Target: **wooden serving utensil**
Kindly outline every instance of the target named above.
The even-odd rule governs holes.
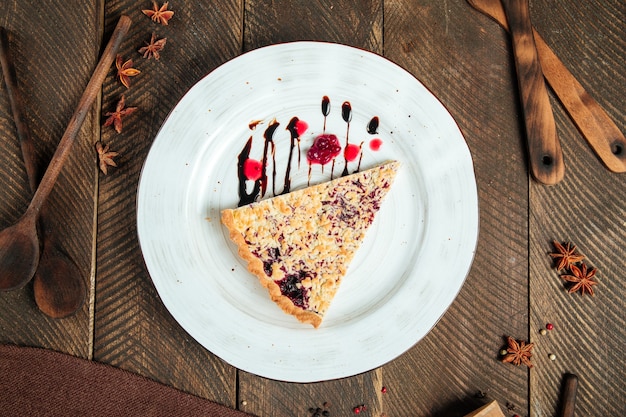
[[[610,171],[618,173],[626,172],[626,138],[614,122],[599,104],[584,88],[556,55],[537,31],[533,29],[534,38],[542,71],[545,79],[551,87],[572,120],[598,157]],[[467,0],[471,6],[499,23],[505,30],[509,29],[507,19],[502,5],[501,0]]]
[[[88,112],[98,95],[105,78],[115,58],[123,39],[130,27],[131,21],[129,17],[122,15],[101,57],[59,144],[41,181],[26,211],[15,225],[9,227],[0,232],[0,289],[5,291],[22,287],[33,277],[38,266],[40,255],[40,244],[37,229],[37,222],[43,205],[54,185],[73,143]]]
[[[83,278],[77,266],[69,256],[58,246],[52,226],[49,221],[45,204],[40,214],[39,223],[40,238],[43,242],[42,254],[34,278],[34,295],[36,303],[41,311],[52,318],[61,318],[71,315],[81,307],[85,300],[86,288]],[[19,140],[21,145],[22,154],[31,190],[34,194],[38,185],[37,163],[34,150],[34,146],[29,127],[23,115],[23,99],[17,83],[16,69],[10,52],[6,30],[0,26],[0,63],[2,67],[10,105]]]
[[[575,404],[577,392],[578,384],[578,379],[576,375],[570,374],[565,374],[563,381],[562,392],[560,410],[559,417],[573,417],[575,413]]]
[[[555,121],[540,65],[533,36],[529,12],[528,0],[502,0],[511,35],[520,95],[525,122],[531,172],[534,178],[543,184],[550,185],[556,184],[563,178],[565,170],[560,142],[557,135]]]

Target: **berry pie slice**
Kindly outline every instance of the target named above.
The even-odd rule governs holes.
[[[268,290],[271,298],[285,312],[294,316],[301,322],[310,324],[317,328],[321,323],[349,266],[393,181],[400,163],[392,161],[370,169],[234,209],[222,210],[222,221],[229,230],[231,239],[238,247],[239,255],[248,262],[248,270],[255,275]]]

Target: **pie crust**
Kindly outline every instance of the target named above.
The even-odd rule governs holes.
[[[398,161],[392,161],[370,169],[234,209],[222,210],[222,222],[228,228],[231,240],[237,245],[239,254],[247,263],[248,270],[258,278],[262,285],[268,289],[270,297],[285,313],[295,316],[300,322],[311,324],[316,328],[321,324],[347,270],[393,181],[400,165]]]

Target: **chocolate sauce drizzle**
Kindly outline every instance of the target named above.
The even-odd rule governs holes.
[[[343,171],[341,175],[345,176],[349,175],[348,168],[348,161],[346,157],[345,151],[349,145],[349,140],[350,124],[352,117],[352,108],[350,102],[346,101],[342,104],[342,118],[346,123],[347,127],[346,128],[346,134],[344,150],[344,167]]]
[[[238,174],[239,184],[238,188],[239,200],[238,207],[240,207],[254,202],[259,194],[261,187],[261,180],[259,179],[255,181],[252,191],[248,194],[246,184],[246,178],[244,170],[244,166],[249,157],[252,145],[252,137],[251,135],[238,157]]]
[[[375,115],[370,121],[367,126],[367,132],[372,135],[377,134],[378,132],[379,122],[379,118]]]
[[[321,106],[321,110],[324,117],[323,126],[323,133],[325,133],[326,129],[326,123],[327,117],[330,113],[330,100],[328,96],[324,96],[322,100]]]
[[[261,161],[262,169],[260,178],[254,182],[253,190],[249,193],[247,191],[247,179],[245,174],[244,165],[249,158],[252,145],[253,136],[250,137],[238,157],[239,207],[249,204],[265,196],[267,192],[269,183],[268,174],[268,168],[271,158],[272,172],[271,171],[272,192],[274,196],[279,195],[276,191],[276,175],[277,177],[275,152],[276,148],[273,137],[280,123],[274,119],[270,123],[263,134],[264,142],[263,156]],[[300,149],[300,137],[297,129],[298,117],[293,117],[286,128],[291,134],[289,157],[285,174],[283,190],[280,194],[285,194],[290,192],[291,188],[291,175],[293,154],[297,144],[298,152],[298,169],[301,162]],[[258,122],[248,126],[252,129],[256,128]]]
[[[273,137],[280,124],[275,118],[269,124],[263,134],[264,142],[263,148],[262,169],[259,179],[255,180],[251,191],[247,192],[247,179],[244,166],[250,155],[252,147],[253,136],[251,135],[238,156],[237,171],[239,184],[238,188],[239,200],[238,206],[243,206],[254,202],[265,196],[268,191],[269,180],[268,175],[268,166],[271,159],[272,169],[271,175],[272,187],[271,191],[274,196],[279,195],[276,191],[276,161],[275,157],[276,147]],[[279,194],[285,194],[291,192],[291,176],[294,151],[297,147],[298,170],[301,164],[300,137],[298,130],[299,117],[293,116],[285,129],[290,132],[290,147],[287,165],[285,172],[283,189]],[[350,144],[349,140],[351,124],[353,113],[350,101],[344,101],[341,107],[341,115],[346,125],[345,145],[343,154],[344,160],[344,168],[341,175],[345,176],[350,174],[348,167],[349,162],[345,152]],[[331,104],[328,96],[323,96],[321,103],[321,112],[323,116],[323,133],[326,133],[326,122],[331,110]],[[370,135],[378,134],[379,117],[374,115],[365,128]],[[363,141],[359,146],[359,157],[357,167],[352,173],[359,172],[363,155],[362,151]],[[256,120],[249,124],[250,130],[254,130],[262,121]],[[331,168],[331,180],[334,176],[335,158],[333,158]],[[311,162],[309,162],[309,181],[311,176]]]
[[[297,143],[298,149],[298,168],[300,168],[301,157],[300,148],[300,139],[299,134],[297,128],[297,124],[300,120],[296,117],[292,117],[286,129],[289,131],[291,136],[290,141],[290,148],[287,165],[284,182],[283,190],[281,194],[285,194],[290,192],[291,182],[290,173],[291,175],[291,167],[293,156],[294,149]]]

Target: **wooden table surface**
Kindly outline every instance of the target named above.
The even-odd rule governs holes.
[[[89,290],[87,303],[73,316],[54,320],[40,313],[34,301],[32,283],[19,290],[0,293],[0,342],[47,348],[123,368],[177,388],[259,416],[311,416],[309,409],[328,404],[332,416],[352,415],[353,406],[366,404],[365,416],[461,416],[494,398],[508,415],[552,416],[557,413],[562,375],[574,372],[579,378],[577,416],[616,416],[626,414],[624,342],[626,338],[626,174],[611,173],[596,157],[551,91],[551,99],[566,166],[565,180],[554,186],[542,186],[528,177],[524,133],[510,39],[500,26],[461,0],[235,0],[169,1],[175,13],[168,26],[156,25],[140,11],[151,7],[151,1],[49,1],[1,0],[0,24],[7,29],[40,166],[45,168],[77,104],[103,48],[120,16],[129,15],[134,22],[120,50],[141,71],[128,90],[119,83],[112,68],[103,86],[101,98],[91,110],[47,204],[63,246],[79,266]],[[480,205],[480,234],[474,263],[460,294],[433,330],[406,353],[378,369],[345,379],[307,384],[286,383],[262,378],[230,366],[194,341],[174,320],[160,300],[144,264],[137,237],[135,204],[139,174],[152,142],[164,119],[189,88],[216,67],[244,52],[270,44],[296,40],[325,40],[359,47],[381,54],[408,70],[438,97],[459,124],[473,157]],[[535,27],[588,92],[600,103],[622,132],[626,132],[626,3],[622,0],[555,1],[531,0],[531,17]],[[29,204],[30,194],[5,87],[0,92],[0,227],[14,223]],[[574,243],[598,271],[595,297],[568,294],[547,253],[552,251],[552,240]],[[532,369],[501,363],[498,356],[506,335],[535,343]],[[122,94],[139,111],[125,120],[122,134],[101,125]],[[107,176],[98,171],[94,144],[99,140],[120,153]],[[137,51],[154,33],[168,40],[159,60],[145,60]],[[549,321],[555,329],[542,336],[539,332]]]

